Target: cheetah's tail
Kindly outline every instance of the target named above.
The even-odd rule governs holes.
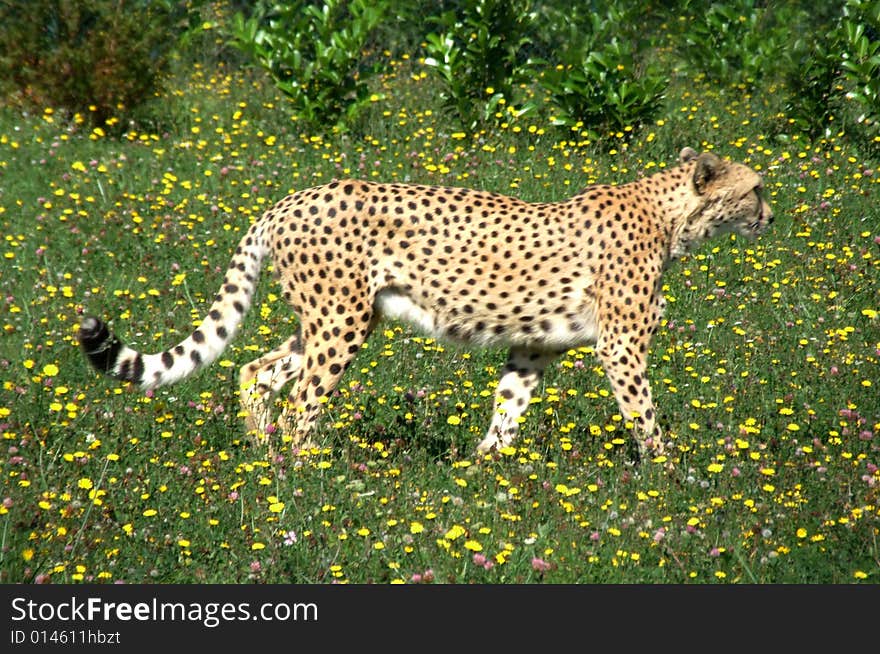
[[[174,347],[158,354],[144,354],[128,346],[112,333],[105,322],[93,316],[85,317],[80,324],[78,339],[91,365],[99,371],[120,380],[133,382],[145,389],[171,384],[191,375],[214,361],[231,341],[250,306],[263,259],[269,253],[259,226],[255,223],[240,242],[227,270],[221,289],[199,327],[189,336]]]

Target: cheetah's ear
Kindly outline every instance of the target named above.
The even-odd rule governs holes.
[[[697,157],[693,178],[694,185],[698,194],[702,195],[705,191],[708,184],[720,174],[724,162],[716,155],[710,152],[704,152]]]
[[[698,153],[694,149],[690,147],[684,147],[681,151],[679,157],[681,163],[686,163],[697,157]]]

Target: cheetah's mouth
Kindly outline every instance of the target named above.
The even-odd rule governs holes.
[[[773,218],[767,219],[762,205],[755,221],[748,226],[750,231],[757,236],[764,232],[772,220]]]

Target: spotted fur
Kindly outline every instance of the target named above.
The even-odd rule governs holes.
[[[263,259],[270,254],[286,300],[300,317],[300,329],[281,345],[240,369],[240,394],[249,429],[265,434],[271,421],[272,400],[289,381],[294,385],[277,424],[298,446],[305,442],[319,413],[322,398],[332,392],[380,317],[402,319],[430,335],[485,346],[507,345],[510,349],[496,392],[494,418],[478,449],[481,453],[513,443],[521,417],[548,363],[570,348],[593,343],[623,415],[633,421],[639,452],[664,452],[646,371],[649,345],[663,312],[662,275],[669,263],[713,235],[729,231],[753,238],[772,222],[772,211],[762,196],[761,176],[746,166],[684,148],[679,165],[626,185],[594,185],[569,199],[554,203],[529,203],[504,195],[468,189],[344,180],[298,192],[281,200],[250,227],[235,251],[222,284],[202,323],[189,337],[165,352],[144,355],[121,342],[99,318],[87,317],[81,323],[79,339],[93,367],[146,389],[176,382],[213,362],[232,340],[251,302]]]

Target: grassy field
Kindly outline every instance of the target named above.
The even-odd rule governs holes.
[[[0,421],[0,582],[755,583],[877,583],[880,579],[880,164],[837,136],[812,143],[766,137],[773,120],[772,89],[751,95],[679,80],[670,90],[665,118],[635,133],[621,132],[601,147],[527,119],[475,134],[458,131],[431,107],[431,87],[418,62],[400,60],[357,131],[325,138],[302,133],[263,80],[232,71],[198,69],[177,79],[158,109],[163,120],[156,129],[118,127],[121,137],[62,121],[48,108],[40,115],[0,114],[0,193],[2,312]],[[391,323],[377,330],[325,408],[318,435],[324,447],[271,459],[247,441],[237,409],[236,368],[284,339],[294,326],[268,272],[240,336],[217,364],[186,383],[146,394],[99,377],[88,368],[74,338],[83,312],[107,317],[122,337],[149,352],[166,348],[192,329],[219,285],[232,250],[251,220],[288,192],[345,176],[480,187],[539,201],[563,199],[591,182],[624,182],[672,164],[686,144],[746,163],[762,171],[777,222],[758,242],[721,238],[671,267],[666,278],[667,314],[652,348],[650,376],[663,423],[673,442],[674,473],[656,464],[626,466],[628,433],[591,350],[570,351],[547,372],[515,446],[483,459],[473,453],[491,415],[494,384],[505,353],[448,346]]]

